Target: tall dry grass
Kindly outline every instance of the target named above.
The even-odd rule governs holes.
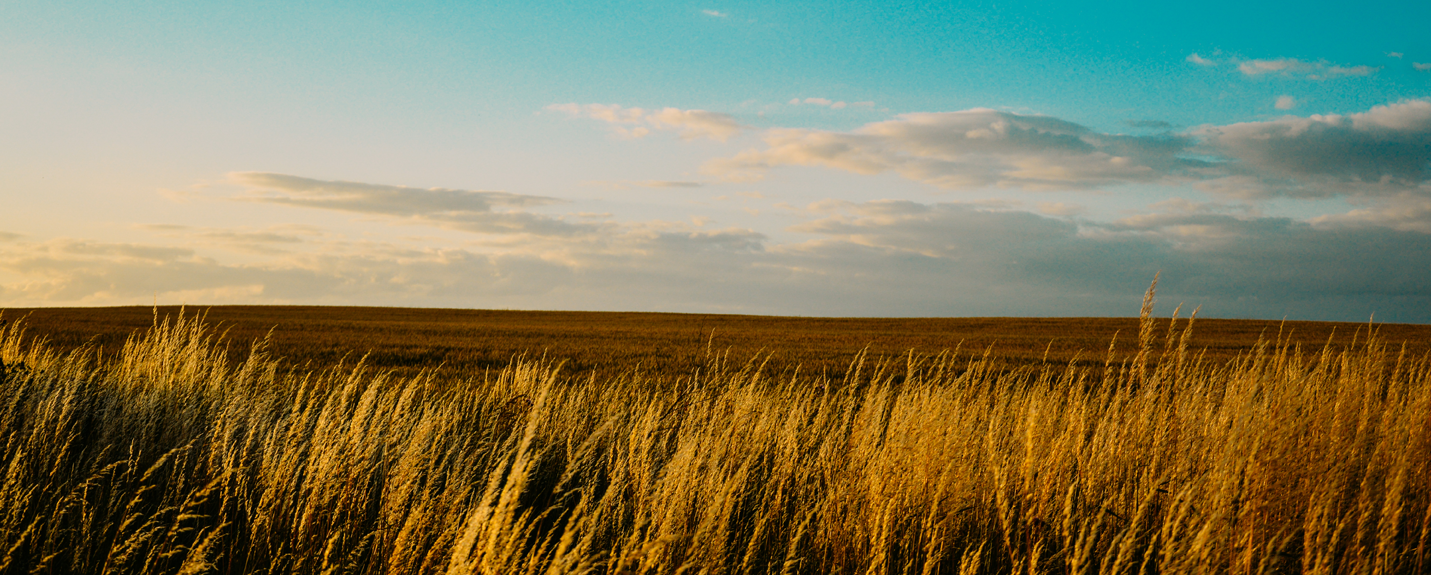
[[[257,343],[245,363],[233,368],[200,318],[180,317],[131,340],[117,357],[51,353],[12,324],[0,337],[0,356],[6,364],[0,418],[4,482],[0,489],[0,571],[8,573],[1043,573],[1415,573],[1431,569],[1431,364],[1368,336],[1346,351],[1303,352],[1273,337],[1228,365],[1209,364],[1185,347],[1192,321],[1153,321],[1148,298],[1138,339],[1125,354],[1110,346],[1105,369],[991,369],[988,353],[857,361],[840,380],[763,372],[758,361],[736,362],[713,352],[700,372],[679,380],[651,380],[636,371],[612,380],[564,381],[557,363],[527,360],[460,382],[391,378],[355,365],[314,373],[281,373]]]

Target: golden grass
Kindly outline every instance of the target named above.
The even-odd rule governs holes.
[[[1094,369],[1073,365],[1006,368],[982,354],[857,358],[838,379],[768,373],[758,357],[744,363],[713,351],[685,378],[652,377],[634,369],[616,378],[562,378],[560,364],[519,358],[497,372],[439,385],[428,376],[396,377],[356,364],[310,373],[281,370],[259,342],[242,362],[231,362],[198,317],[181,317],[130,339],[119,354],[100,362],[85,348],[62,354],[26,342],[22,328],[11,324],[0,337],[0,357],[5,363],[0,423],[5,479],[0,493],[0,572],[363,573],[1413,573],[1431,570],[1431,364],[1363,332],[1354,346],[1307,352],[1274,337],[1230,362],[1210,362],[1188,348],[1191,321],[1154,321],[1146,312],[1131,350],[1110,349]]]

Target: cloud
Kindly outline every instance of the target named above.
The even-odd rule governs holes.
[[[427,189],[343,181],[329,181],[282,174],[254,172],[236,172],[228,174],[229,180],[255,189],[286,193],[281,196],[259,196],[260,201],[357,212],[404,216],[438,213],[487,212],[495,206],[518,207],[548,205],[561,202],[555,198],[514,194],[503,192],[431,188]]]
[[[626,189],[632,187],[657,188],[697,188],[706,186],[705,182],[686,181],[648,180],[635,181],[629,180],[622,180],[620,181],[589,181],[583,182],[583,185],[589,185],[600,186],[610,189]]]
[[[856,102],[852,104],[842,101],[833,101],[826,98],[816,97],[810,97],[802,100],[798,98],[791,99],[788,103],[792,105],[798,105],[805,104],[822,106],[837,110],[842,109],[852,105],[858,107],[873,107],[875,103],[871,101],[865,102]]]
[[[684,110],[670,107],[649,110],[636,107],[627,108],[617,105],[591,104],[582,105],[570,103],[550,105],[547,109],[566,113],[574,117],[583,117],[600,120],[611,124],[618,133],[626,137],[639,138],[650,134],[652,130],[676,131],[684,140],[706,138],[723,142],[738,134],[744,127],[730,115],[702,110]]]
[[[569,223],[558,218],[521,211],[521,208],[550,205],[561,202],[554,198],[493,191],[477,191],[437,188],[426,189],[342,181],[328,181],[281,174],[250,172],[229,173],[229,180],[250,188],[243,199],[248,201],[391,217],[409,223],[485,234],[528,234],[546,236],[575,235],[592,231],[592,225]]]
[[[1397,58],[1399,59],[1404,57],[1404,54],[1400,52],[1387,52],[1386,54],[1388,57]]]
[[[1193,52],[1184,60],[1205,67],[1213,67],[1225,64],[1233,66],[1246,77],[1277,77],[1290,79],[1327,80],[1343,77],[1360,76],[1368,76],[1377,73],[1381,68],[1365,65],[1347,66],[1336,64],[1323,60],[1312,62],[1294,58],[1246,59],[1238,57],[1232,57],[1221,60],[1207,59]]]
[[[727,18],[729,13],[725,13],[710,9],[706,9],[701,11],[704,14],[712,17],[723,18]]]
[[[226,263],[196,254],[193,250],[139,244],[109,243],[64,238],[24,245],[18,250],[0,248],[0,270],[21,275],[27,281],[0,286],[0,300],[9,305],[112,305],[142,303],[153,299],[176,303],[361,303],[384,304],[450,301],[454,299],[543,294],[572,270],[531,256],[491,256],[460,250],[412,250],[370,245],[363,254],[301,254],[254,264]]]
[[[892,273],[915,285],[941,275],[948,290],[972,289],[989,300],[1027,298],[1024,309],[1037,308],[1055,315],[1076,315],[1117,306],[1097,296],[1127,290],[1161,269],[1169,283],[1160,285],[1161,299],[1203,305],[1205,311],[1235,317],[1265,315],[1267,309],[1281,309],[1290,316],[1363,320],[1373,312],[1382,321],[1419,321],[1430,316],[1431,288],[1431,235],[1373,226],[1317,226],[1284,218],[1220,213],[1227,208],[1185,202],[1161,207],[1165,210],[1104,224],[1053,219],[1018,211],[986,210],[965,204],[923,204],[901,201],[826,204],[815,211],[828,215],[799,226],[798,230],[823,237],[799,246],[772,248],[777,252],[801,252],[870,263],[869,274]],[[874,264],[879,260],[900,264]]]
[[[1290,116],[1275,120],[1199,128],[1193,134],[1201,139],[1202,149],[1234,161],[1224,167],[1232,174],[1259,179],[1272,185],[1279,179],[1292,181],[1280,187],[1283,195],[1324,196],[1339,193],[1397,193],[1401,190],[1423,186],[1431,180],[1431,100],[1409,100],[1393,104],[1375,107],[1366,112],[1347,115],[1314,115],[1304,118]]]
[[[1289,110],[1295,108],[1297,105],[1295,98],[1287,95],[1282,95],[1277,98],[1275,102],[1275,108],[1279,110]]]
[[[17,240],[25,236],[19,234],[10,232],[6,232],[0,231],[0,242],[8,242]]]
[[[270,254],[288,253],[294,247],[324,234],[315,227],[289,224],[269,226],[261,229],[197,227],[171,224],[145,224],[136,227],[168,237],[188,239],[203,241],[217,246],[245,253]]]
[[[1326,76],[1330,77],[1341,76],[1366,76],[1374,73],[1380,69],[1379,67],[1374,67],[1363,65],[1358,66],[1347,67],[1337,66],[1330,66],[1326,68]]]
[[[974,188],[992,185],[1030,189],[1079,189],[1119,183],[1157,181],[1176,170],[1184,162],[1176,157],[1191,141],[1175,136],[1138,137],[1097,133],[1077,124],[1046,116],[1024,115],[985,109],[974,109],[957,112],[905,114],[888,121],[871,123],[849,132],[796,129],[773,129],[765,132],[765,150],[747,150],[729,158],[713,160],[703,167],[706,172],[734,181],[758,180],[770,169],[781,166],[819,166],[868,175],[892,171],[909,179],[949,189]]]
[[[640,187],[659,188],[693,188],[702,187],[705,185],[703,182],[683,181],[643,180],[645,181],[639,181],[631,182],[632,184]]]
[[[1077,206],[1053,202],[1039,207],[1055,218],[996,204],[828,200],[797,210],[783,241],[743,228],[702,229],[700,223],[644,222],[604,227],[590,236],[548,238],[538,245],[517,241],[500,254],[471,248],[408,247],[367,239],[352,242],[293,233],[293,249],[237,264],[212,255],[208,241],[182,247],[69,239],[0,243],[0,306],[148,304],[156,295],[164,303],[301,303],[550,309],[692,311],[849,316],[1131,315],[1152,274],[1162,270],[1161,300],[1201,305],[1208,316],[1363,320],[1374,312],[1381,321],[1431,321],[1431,234],[1391,228],[1360,212],[1312,223],[1256,215],[1243,207],[1171,200],[1110,224],[1076,220]],[[158,226],[154,231],[224,237],[223,229]],[[1407,203],[1398,214],[1423,213],[1431,208]],[[284,231],[235,229],[231,236]]]
[[[1038,212],[1047,215],[1068,217],[1082,214],[1087,211],[1085,207],[1075,204],[1060,202],[1037,202]]]
[[[1314,80],[1322,80],[1345,76],[1365,76],[1375,73],[1379,68],[1364,65],[1356,66],[1343,66],[1331,64],[1325,61],[1307,62],[1292,58],[1279,58],[1277,59],[1249,60],[1238,62],[1238,70],[1247,76],[1278,75],[1286,77],[1301,77]]]
[[[1127,120],[1125,122],[1127,126],[1138,128],[1154,129],[1167,130],[1173,128],[1173,125],[1165,121],[1151,120]]]
[[[1399,231],[1431,234],[1431,194],[1404,193],[1390,198],[1378,198],[1368,207],[1355,209],[1345,213],[1319,216],[1311,219],[1310,223],[1319,227],[1387,228]]]
[[[731,157],[714,159],[703,165],[703,171],[730,181],[759,181],[769,170],[789,166],[821,167],[865,175],[893,172],[904,178],[947,189],[975,189],[992,186],[1030,190],[1087,189],[1135,183],[1194,184],[1211,193],[1232,197],[1312,197],[1386,195],[1431,185],[1431,100],[1408,100],[1349,115],[1288,116],[1276,120],[1200,127],[1179,135],[1133,136],[1102,133],[1056,118],[980,109],[957,112],[906,114],[892,120],[870,123],[849,132],[780,128],[765,131],[763,148],[745,150]]]
[[[1413,68],[1419,71],[1431,71],[1431,63],[1425,63],[1413,62]]]

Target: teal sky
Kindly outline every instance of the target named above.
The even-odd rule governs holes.
[[[47,2],[0,4],[0,260],[0,306],[271,303],[717,312],[806,315],[1129,315],[1155,272],[1164,304],[1202,305],[1204,316],[1431,322],[1431,5],[1410,2],[1359,5],[1230,3],[1178,7],[1073,3],[363,3]]]

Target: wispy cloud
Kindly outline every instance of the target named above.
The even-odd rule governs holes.
[[[250,189],[241,199],[249,201],[392,217],[401,222],[479,233],[554,235],[572,235],[591,231],[591,225],[570,223],[559,218],[522,211],[521,208],[550,205],[562,202],[554,198],[493,191],[478,191],[438,188],[420,188],[341,181],[327,181],[282,174],[240,172],[229,174],[230,180]]]
[[[548,110],[564,112],[574,117],[582,117],[600,120],[609,123],[621,135],[634,138],[644,137],[656,130],[676,131],[683,140],[706,138],[723,142],[741,132],[744,127],[729,114],[701,110],[686,110],[670,107],[659,109],[645,109],[637,107],[624,107],[617,105],[567,103],[547,106]]]
[[[727,18],[730,14],[711,9],[705,9],[701,12],[708,16],[719,18]]]
[[[847,102],[840,101],[833,101],[825,98],[817,97],[809,97],[802,99],[796,98],[789,101],[789,104],[796,105],[807,104],[828,107],[832,109],[842,109],[848,106]]]
[[[1250,59],[1234,56],[1208,58],[1195,53],[1186,56],[1185,61],[1208,68],[1226,65],[1234,67],[1247,78],[1262,77],[1275,77],[1291,79],[1324,80],[1346,77],[1369,76],[1379,71],[1380,67],[1365,65],[1340,65],[1325,60],[1307,61],[1289,57],[1261,59]],[[1398,53],[1389,53],[1395,57],[1400,57]]]
[[[1279,110],[1289,110],[1295,108],[1297,105],[1296,99],[1291,96],[1283,95],[1277,98],[1275,102],[1274,107]]]
[[[583,185],[599,186],[609,189],[625,189],[633,187],[652,188],[697,188],[706,186],[705,182],[689,181],[647,180],[593,181],[583,182]]]
[[[1165,121],[1153,120],[1126,120],[1126,125],[1137,128],[1167,130],[1175,127],[1170,123]]]
[[[813,105],[827,107],[831,109],[838,110],[848,107],[867,108],[873,108],[876,102],[870,101],[849,102],[841,101],[836,101],[821,97],[808,97],[803,99],[799,98],[794,98],[787,102],[790,105]]]
[[[247,253],[272,254],[284,253],[301,244],[323,235],[323,231],[311,226],[289,224],[268,226],[260,229],[242,227],[232,228],[197,227],[193,226],[169,224],[144,224],[135,227],[168,237],[197,240],[220,247]]]
[[[1279,58],[1275,59],[1257,59],[1238,62],[1238,70],[1247,76],[1279,75],[1285,77],[1298,77],[1316,80],[1322,80],[1347,76],[1365,76],[1375,73],[1380,68],[1365,65],[1351,66],[1341,66],[1324,61],[1308,62],[1292,58]]]
[[[237,172],[228,174],[230,181],[247,186],[259,192],[279,192],[279,194],[263,193],[253,196],[253,200],[335,210],[401,216],[424,215],[438,213],[489,212],[494,206],[519,207],[546,205],[562,202],[555,198],[515,194],[496,191],[478,191],[438,188],[421,188],[342,181],[329,181],[282,174],[254,172]]]
[[[1216,62],[1203,57],[1196,53],[1193,53],[1186,57],[1185,61],[1202,66],[1212,66],[1216,65]]]
[[[1413,62],[1413,68],[1419,71],[1431,71],[1431,63],[1425,63]]]

